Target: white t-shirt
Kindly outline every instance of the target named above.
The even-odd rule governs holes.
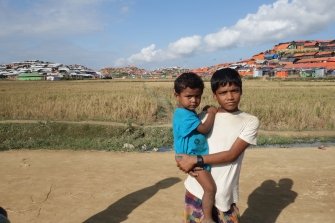
[[[242,111],[232,113],[220,112],[216,114],[214,125],[212,131],[209,133],[208,138],[209,152],[210,154],[229,150],[238,137],[251,145],[256,145],[257,139],[257,131],[259,126],[259,122],[258,118]],[[218,189],[215,198],[215,205],[219,210],[224,212],[229,210],[232,203],[237,203],[239,194],[239,179],[242,161],[244,154],[243,152],[238,158],[238,159],[231,163],[216,165],[212,165],[211,173]],[[193,176],[188,176],[184,183],[186,189],[195,196],[201,199],[203,195],[203,189]]]

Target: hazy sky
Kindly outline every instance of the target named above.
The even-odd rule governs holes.
[[[295,0],[291,1],[283,0],[272,1],[268,0],[236,0],[232,1],[220,0],[0,0],[0,64],[33,59],[68,64],[80,64],[95,69],[106,67],[132,65],[147,69],[177,66],[188,68],[194,68],[249,58],[253,55],[271,48],[277,43],[295,40],[303,40],[316,39],[331,40],[335,39],[335,0]]]

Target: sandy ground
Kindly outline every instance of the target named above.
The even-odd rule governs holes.
[[[76,223],[129,222],[134,223],[181,222],[184,192],[183,181],[187,176],[176,168],[172,152],[156,153],[124,153],[89,151],[50,151],[38,150],[34,151],[21,150],[0,152],[0,206],[6,210],[12,223]],[[326,147],[325,151],[315,148],[293,148],[249,149],[246,153],[240,181],[240,199],[239,206],[243,222],[266,223],[295,223],[316,222],[331,223],[335,221],[335,147]]]

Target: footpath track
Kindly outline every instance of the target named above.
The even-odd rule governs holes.
[[[330,130],[326,130],[294,131],[277,131],[259,130],[260,135],[270,136],[277,135],[277,136],[290,137],[334,137],[335,140],[335,131]],[[41,123],[45,124],[48,123],[60,123],[71,124],[94,125],[117,126],[123,126],[125,127],[130,125],[126,123],[125,123],[105,121],[58,121],[38,120],[0,120],[0,124],[13,123],[23,124],[28,123],[26,124]],[[162,124],[144,125],[139,125],[131,122],[131,126],[136,127],[150,128],[163,127],[167,128],[173,126],[169,123]]]

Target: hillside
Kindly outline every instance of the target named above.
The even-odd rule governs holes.
[[[251,76],[255,77],[264,76],[289,77],[287,76],[308,77],[322,77],[330,75],[335,75],[334,71],[335,69],[335,40],[305,40],[303,41],[295,41],[280,43],[276,45],[271,49],[264,51],[252,56],[251,58],[231,63],[218,64],[213,66],[194,69],[193,71],[204,76],[213,74],[212,73],[216,70],[223,67],[230,67],[238,70],[242,76]]]
[[[335,40],[301,40],[295,41],[279,43],[273,46],[273,48],[256,54],[247,59],[242,60],[229,63],[222,63],[206,67],[201,67],[193,69],[188,69],[179,67],[163,68],[151,71],[133,66],[121,67],[107,67],[103,68],[98,72],[81,65],[67,65],[55,63],[39,61],[40,60],[18,62],[9,64],[4,64],[0,66],[0,78],[24,80],[89,79],[112,78],[133,79],[137,78],[144,79],[172,79],[184,72],[192,71],[204,77],[210,76],[218,69],[228,67],[238,70],[241,75],[247,77],[264,77],[262,76],[283,78],[290,77],[335,77]]]
[[[119,77],[142,78],[172,78],[185,71],[193,71],[204,77],[211,75],[215,70],[226,67],[237,69],[242,76],[261,77],[261,76],[280,77],[287,77],[291,76],[298,77],[322,77],[334,75],[335,65],[335,40],[305,40],[301,41],[295,41],[280,43],[265,51],[254,55],[247,59],[229,63],[222,63],[206,67],[201,67],[193,69],[174,68],[158,69],[160,70],[149,71],[135,67],[109,67],[101,69],[101,73],[105,75],[117,78]]]

